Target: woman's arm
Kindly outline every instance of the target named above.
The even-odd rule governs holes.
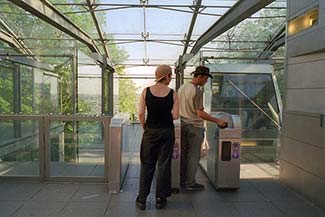
[[[138,114],[140,123],[143,129],[145,128],[145,117],[146,103],[145,99],[146,93],[146,89],[144,89],[140,97],[139,104],[139,109]]]
[[[172,113],[173,120],[175,120],[179,118],[179,100],[177,92],[174,91],[174,93],[173,97],[174,101]]]

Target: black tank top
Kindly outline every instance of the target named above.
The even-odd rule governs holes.
[[[149,87],[148,86],[146,93],[146,99],[147,112],[146,127],[151,128],[157,129],[158,128],[174,128],[173,120],[171,110],[172,112],[173,104],[173,90],[171,89],[168,94],[168,95],[164,97],[160,97],[154,96],[151,92]]]

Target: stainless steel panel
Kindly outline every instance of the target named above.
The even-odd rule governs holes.
[[[180,181],[180,165],[181,143],[181,130],[180,121],[178,120],[179,121],[174,121],[175,129],[175,141],[172,158],[172,190],[178,191],[177,190],[179,189]]]
[[[218,118],[227,119],[228,122],[231,123],[229,127],[224,129],[220,129],[213,123],[207,122],[206,126],[207,126],[206,136],[210,149],[208,150],[207,161],[207,165],[206,172],[208,177],[216,189],[232,188],[236,189],[239,188],[240,182],[240,152],[241,134],[240,119],[238,116],[224,113],[214,113],[213,116]],[[237,128],[230,128],[234,126]]]

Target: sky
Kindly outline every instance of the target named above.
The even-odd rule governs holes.
[[[78,83],[79,87],[78,92],[79,94],[94,95],[101,95],[101,70],[99,66],[78,66],[78,77],[79,75]],[[130,76],[134,75],[138,76],[147,75],[147,77],[151,77],[155,75],[154,74],[156,67],[148,66],[143,66],[139,67],[125,68],[126,75],[130,75]],[[138,89],[137,94],[139,95],[145,87],[155,84],[154,79],[132,79]],[[173,79],[169,86],[171,88],[175,89],[175,74],[173,74]],[[116,94],[118,91],[118,87],[115,82],[114,91]]]
[[[183,51],[183,46],[180,42],[188,31],[193,13],[187,13],[176,11],[156,9],[157,8],[148,8],[144,10],[143,8],[131,8],[120,10],[111,10],[106,13],[107,26],[103,29],[108,33],[113,33],[115,39],[142,39],[141,33],[149,33],[148,39],[157,40],[175,40],[181,46],[159,43],[147,42],[145,47],[144,43],[129,43],[117,45],[128,53],[129,59],[126,63],[132,64],[133,63],[142,64],[145,58],[149,58],[149,64],[169,64],[174,65]],[[206,31],[219,17],[198,15],[197,21],[193,33],[194,38]],[[155,67],[126,67],[126,74],[134,75],[141,74],[154,75]],[[166,0],[162,1],[154,0],[148,0],[149,4],[154,5],[166,5],[170,4],[177,5],[192,5],[194,0]],[[202,5],[232,5],[236,1],[224,0],[226,1],[203,0]],[[153,80],[149,79],[135,79],[133,80],[140,89],[153,84]],[[102,0],[101,3],[120,4],[139,4],[139,0],[124,1],[112,0],[108,1]],[[205,12],[210,13],[224,13],[227,9],[206,9]],[[177,8],[180,9],[190,11],[190,8]],[[169,86],[174,87],[173,83]]]
[[[180,40],[184,40],[189,28],[192,17],[192,13],[187,13],[171,10],[165,10],[154,8],[129,8],[125,9],[113,10],[106,11],[106,26],[102,29],[108,34],[112,33],[117,43],[119,39],[143,39],[142,34],[148,34],[148,40],[160,40],[160,43],[156,42],[147,42],[146,44],[142,42],[118,44],[119,47],[127,52],[129,57],[125,64],[144,64],[143,60],[148,59],[148,64],[166,64],[175,65],[184,48]],[[193,30],[192,39],[196,39],[201,35],[213,24],[221,17],[219,16],[209,16],[200,14],[197,18],[196,23]],[[148,5],[192,5],[196,2],[192,0],[148,0]],[[128,74],[141,74],[154,75],[154,68],[150,67],[129,67],[124,71]],[[217,6],[232,6],[239,0],[202,0],[202,5]],[[101,0],[101,3],[116,4],[140,4],[140,0]],[[205,13],[218,14],[223,15],[229,8],[208,8],[201,11]],[[134,81],[141,89],[148,85],[152,84],[152,80],[136,79]],[[169,43],[177,43],[178,45],[166,44],[164,40],[177,40]],[[192,12],[189,8],[178,8],[177,9]],[[191,48],[186,51],[189,53]]]
[[[138,66],[140,67],[136,67],[126,68],[125,71],[127,75],[147,75],[151,77],[154,76],[156,67],[150,66]],[[146,87],[155,84],[154,79],[132,79],[132,80],[136,85],[138,87],[138,91],[137,94],[141,94],[142,90]],[[173,74],[173,79],[169,86],[170,87],[174,89],[175,87],[175,74]]]
[[[159,59],[161,63],[175,63],[183,51],[183,44],[181,44],[180,40],[184,40],[189,28],[192,16],[192,13],[187,13],[176,11],[153,8],[127,8],[129,9],[115,10],[111,10],[106,13],[106,18],[107,22],[104,31],[107,33],[113,33],[115,39],[142,39],[141,33],[148,33],[149,35],[148,40],[178,40],[173,43],[178,43],[179,46],[162,43],[152,42],[146,42],[146,50],[144,43],[134,43],[120,44],[118,46],[126,51],[129,55],[129,59],[128,63],[142,63],[142,58],[149,58],[149,61],[156,63]],[[219,17],[199,15],[193,31],[193,37],[196,38],[209,28]],[[154,0],[148,0],[149,4],[154,5],[170,5],[192,5],[194,0],[166,0],[162,1]],[[209,5],[232,5],[235,1],[225,0],[227,1],[203,0],[202,4]],[[116,1],[118,0],[108,1],[102,0],[102,3],[139,4],[140,0],[128,1]],[[203,12],[222,14],[228,9],[207,9]],[[188,8],[178,8],[190,12],[192,11]],[[117,35],[117,33],[123,33],[123,35]]]

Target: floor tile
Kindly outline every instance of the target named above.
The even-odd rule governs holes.
[[[14,213],[21,207],[23,206],[23,202],[17,201],[0,201],[0,217],[8,217],[12,215]]]
[[[40,201],[28,201],[30,202],[25,202],[23,206],[16,212],[10,217],[57,217],[59,214],[63,209],[66,204],[65,202],[60,202],[46,201],[48,202]]]
[[[53,183],[45,185],[43,189],[35,195],[33,196],[32,200],[35,201],[69,201],[77,190],[78,190],[79,186],[79,184],[75,183],[64,183],[52,184]]]
[[[71,200],[74,201],[85,202],[90,201],[94,201],[104,203],[109,203],[110,197],[111,199],[111,194],[109,193],[107,184],[81,184],[78,189],[74,194]]]
[[[0,217],[104,217],[218,217],[325,217],[325,211],[320,209],[280,183],[276,177],[247,179],[240,179],[240,188],[235,191],[217,191],[211,184],[208,179],[200,169],[198,173],[197,181],[205,185],[205,191],[191,192],[180,189],[180,192],[169,197],[166,208],[158,211],[155,206],[156,175],[154,178],[150,194],[147,199],[147,206],[146,210],[139,210],[135,205],[135,200],[138,193],[139,173],[139,162],[130,165],[122,191],[114,194],[108,192],[107,184],[89,183],[0,183]],[[250,166],[250,170],[255,168]],[[261,168],[267,168],[265,165]]]
[[[0,196],[0,200],[4,200],[15,201],[15,200],[22,201],[29,200],[36,194],[40,191],[42,190],[45,185],[44,184],[34,183],[18,183],[15,182],[11,183],[0,183],[0,192],[1,192]]]
[[[126,202],[120,203],[122,202],[116,202],[112,201],[109,205],[109,206],[105,215],[105,217],[144,217],[151,216],[149,212],[147,211],[151,209],[150,204],[151,203],[147,203],[147,209],[145,210],[140,210],[135,206],[135,202],[134,201],[130,202]]]
[[[98,201],[94,202],[93,202],[87,201],[89,202],[72,202],[67,204],[60,214],[59,217],[100,217],[104,216],[108,206],[108,204],[104,203],[99,203]]]
[[[194,203],[193,205],[197,217],[241,217],[241,216],[238,210],[235,208],[234,203],[226,203],[218,201],[216,202],[209,202],[205,203],[197,204]]]
[[[275,207],[276,207],[283,212],[286,216],[291,217],[325,217],[325,211],[320,209],[309,202],[303,199],[301,200],[284,201],[282,200],[276,201],[272,201]]]
[[[263,217],[286,217],[284,213],[280,210],[274,206],[273,207],[272,203],[266,202],[241,202],[243,203],[238,203],[234,204],[234,205],[240,214],[241,217],[250,217],[254,216]]]

